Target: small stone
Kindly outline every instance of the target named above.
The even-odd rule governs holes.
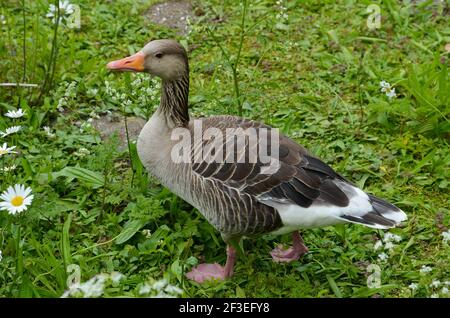
[[[185,35],[187,34],[187,18],[192,19],[193,15],[192,5],[188,1],[181,0],[177,1],[168,1],[156,4],[150,7],[145,13],[145,15],[151,22],[165,26],[169,28],[176,29],[180,34]]]
[[[119,139],[119,143],[118,147],[120,151],[128,150],[125,125],[123,117],[118,121],[111,121],[107,116],[103,116],[98,119],[95,119],[91,122],[93,127],[100,132],[100,136],[104,141],[106,139],[115,133],[117,133]],[[139,134],[146,122],[144,119],[137,117],[127,117],[128,130],[130,142],[136,141]]]

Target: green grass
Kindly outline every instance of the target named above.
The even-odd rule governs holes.
[[[183,289],[184,297],[429,297],[435,293],[447,298],[440,287],[430,287],[432,280],[449,281],[449,245],[444,243],[442,234],[449,228],[450,105],[449,54],[443,47],[450,42],[449,4],[435,5],[428,1],[421,5],[405,5],[395,1],[381,2],[381,28],[371,31],[366,26],[368,1],[283,1],[284,12],[275,1],[250,1],[241,43],[242,7],[233,2],[194,2],[196,15],[189,37],[178,36],[174,31],[149,23],[142,15],[153,1],[72,1],[81,7],[81,29],[69,29],[59,25],[56,57],[51,55],[54,26],[46,16],[49,2],[43,0],[25,1],[25,24],[20,1],[6,0],[0,7],[6,23],[0,25],[0,82],[22,82],[42,84],[51,65],[55,65],[53,84],[48,90],[0,87],[0,113],[21,107],[28,113],[24,118],[14,120],[0,116],[0,131],[18,123],[24,127],[21,132],[0,139],[0,144],[16,145],[18,154],[0,156],[0,168],[17,165],[15,170],[0,174],[0,192],[17,182],[31,186],[35,197],[32,206],[22,214],[12,215],[0,210],[0,297],[60,297],[75,273],[71,264],[78,265],[83,283],[99,273],[121,272],[125,277],[119,284],[109,283],[104,296],[138,296],[141,285],[163,278]],[[190,48],[191,82],[190,103],[192,115],[238,114],[242,105],[243,116],[262,121],[280,129],[367,191],[393,202],[409,214],[406,226],[389,231],[402,237],[385,261],[380,261],[373,245],[384,233],[355,224],[304,231],[303,237],[311,252],[299,261],[286,265],[273,263],[268,252],[279,243],[289,244],[289,235],[244,241],[245,258],[238,259],[234,277],[224,282],[199,285],[186,280],[183,273],[202,260],[225,263],[225,247],[218,234],[197,211],[147,176],[137,157],[135,145],[130,143],[129,151],[118,151],[116,138],[104,143],[87,119],[99,115],[148,117],[159,103],[158,82],[141,74],[112,74],[105,69],[106,62],[137,52],[149,39],[175,37]],[[381,268],[381,287],[372,289],[367,286],[370,263]],[[383,79],[395,86],[397,97],[390,100],[380,89],[379,84]],[[42,129],[48,125],[56,135],[50,138]],[[433,268],[430,273],[420,274],[423,265]],[[412,283],[419,285],[414,293],[408,286]],[[234,92],[236,80],[240,95]],[[239,63],[233,64],[240,50]]]

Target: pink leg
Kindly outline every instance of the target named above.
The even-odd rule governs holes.
[[[293,246],[287,249],[285,249],[281,244],[270,253],[272,257],[275,262],[291,262],[299,259],[302,255],[306,254],[309,250],[304,244],[303,240],[298,231],[295,231],[292,236],[293,238]]]
[[[236,259],[236,251],[231,245],[227,245],[227,260],[224,268],[217,263],[211,264],[200,264],[192,269],[190,272],[186,273],[186,277],[191,280],[201,283],[208,280],[223,280],[233,275],[233,270]]]

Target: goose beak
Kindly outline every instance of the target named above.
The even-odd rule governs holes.
[[[145,56],[143,52],[138,52],[138,53],[122,59],[110,62],[107,64],[107,68],[110,70],[125,71],[131,71],[140,72],[144,71],[144,64]]]

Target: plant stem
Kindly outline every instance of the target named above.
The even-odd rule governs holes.
[[[240,38],[238,52],[235,60],[232,66],[233,76],[234,87],[238,106],[238,115],[241,116],[243,111],[242,106],[243,102],[242,104],[239,88],[238,77],[237,69],[241,54],[244,39],[245,31],[245,23],[247,12],[248,4],[248,0],[243,0],[243,10],[241,22]]]
[[[25,0],[22,0],[22,7],[23,25],[23,49],[22,47],[23,53],[23,82],[26,82],[26,70],[27,66],[26,49],[26,26],[25,7]]]
[[[57,12],[55,24],[51,50],[50,57],[48,63],[47,69],[38,99],[38,103],[40,101],[44,93],[46,93],[49,89],[51,87],[55,71],[56,58],[57,54],[57,40],[58,28],[60,21],[60,13],[59,0],[55,0],[55,5],[57,9]]]
[[[358,129],[358,134],[362,126],[364,119],[364,115],[363,102],[361,84],[361,76],[363,65],[363,61],[365,53],[363,49],[361,52],[358,69],[357,73],[358,89],[358,96],[360,112],[360,123]]]
[[[131,148],[129,134],[128,126],[127,121],[127,117],[125,113],[125,109],[123,109],[124,122],[125,126],[126,135],[128,151],[130,163],[132,171],[131,187],[132,186],[133,186],[135,174],[135,171],[132,158],[131,152]]]

